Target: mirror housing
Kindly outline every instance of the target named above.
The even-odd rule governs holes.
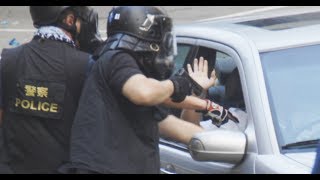
[[[215,129],[217,130],[207,131],[195,134],[192,138],[189,143],[189,150],[191,155],[194,160],[201,161],[209,161],[229,163],[236,164],[240,162],[243,158],[245,154],[246,146],[246,137],[244,133],[240,131],[233,131],[221,129]]]

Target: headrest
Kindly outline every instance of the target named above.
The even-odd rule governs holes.
[[[232,58],[227,56],[223,57],[219,57],[217,56],[215,65],[215,69],[216,75],[221,85],[225,85],[226,81],[226,80],[231,73],[236,67],[236,65],[233,59]]]
[[[240,77],[237,68],[235,68],[230,74],[227,79],[226,82],[225,87],[226,91],[225,94],[227,99],[234,100],[240,100],[244,97],[243,96],[241,85]]]
[[[241,82],[238,70],[236,67],[229,75],[226,81],[225,88],[225,97],[228,102],[234,107],[242,108],[245,109],[244,100],[242,89]]]

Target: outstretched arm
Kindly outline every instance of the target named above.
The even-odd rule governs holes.
[[[208,89],[209,88],[215,84],[216,78],[215,71],[212,71],[210,78],[208,76],[208,64],[207,60],[204,60],[203,57],[200,57],[199,62],[197,58],[194,61],[194,69],[193,71],[190,64],[186,65],[188,66],[188,72],[191,77],[192,78],[203,88],[206,93]],[[170,100],[172,99],[167,99],[165,100],[164,105],[175,108],[183,109],[196,110],[205,110],[206,106],[206,102],[203,100],[197,97],[193,96],[188,96],[183,102],[179,103],[175,103]]]
[[[206,60],[205,60],[201,57],[198,63],[197,59],[194,60],[194,71],[188,63],[188,67],[189,75],[199,84],[203,87],[206,92],[209,88],[215,84],[216,77],[215,72],[216,71],[212,71],[211,76],[209,79],[207,75],[208,73],[208,64]],[[232,120],[237,123],[239,122],[237,118],[238,117],[233,116],[230,112],[223,107],[209,100],[206,100],[206,111],[205,115],[209,117],[212,121],[212,123],[219,127],[228,121],[228,119]],[[181,118],[199,125],[201,118],[201,114],[200,114],[193,110],[188,109],[184,109],[181,114]]]
[[[131,101],[136,104],[141,105],[150,105],[150,106],[159,104],[166,100],[167,99],[169,99],[172,94],[174,90],[174,86],[172,82],[173,81],[167,80],[163,81],[159,81],[151,78],[148,78],[140,73],[129,78],[125,83],[122,89],[122,92],[124,96],[125,96]]]
[[[194,61],[193,70],[190,64],[187,65],[189,75],[203,88],[206,93],[210,87],[215,85],[216,78],[215,71],[213,70],[210,77],[208,77],[208,64],[207,60],[204,60],[201,56],[198,62],[198,59],[194,59]],[[197,125],[200,125],[200,122],[202,114],[201,113],[197,113],[194,109],[184,108],[184,109],[181,114],[181,119],[191,122]],[[207,108],[206,106],[204,107]]]
[[[158,123],[159,127],[159,132],[161,136],[167,137],[185,144],[188,144],[195,133],[203,132],[205,130],[199,126],[196,125],[186,121],[180,119],[172,115],[170,115],[165,119]]]

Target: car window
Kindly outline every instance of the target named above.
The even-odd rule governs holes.
[[[215,54],[216,59],[214,61],[214,68],[216,73],[217,79],[216,86],[209,89],[209,97],[216,102],[226,106],[227,107],[231,106],[236,107],[235,106],[242,109],[245,109],[243,102],[242,101],[241,107],[238,105],[233,104],[229,105],[227,105],[231,103],[226,101],[228,101],[241,100],[239,99],[243,100],[240,77],[235,63],[231,56],[230,56],[225,53],[218,51],[216,51],[216,56]]]
[[[175,61],[174,74],[178,70],[182,68],[188,60],[188,59],[192,53],[192,50],[194,46],[189,44],[178,43],[177,46],[177,55],[174,60]],[[170,114],[172,114],[178,117],[180,117],[181,111],[180,109],[173,108],[169,108]]]
[[[212,97],[210,97],[208,92],[206,98],[211,100],[221,105],[230,105],[229,111],[236,117],[240,119],[238,124],[230,120],[226,123],[220,126],[220,129],[224,129],[232,131],[240,131],[244,132],[248,123],[247,115],[244,108],[242,109],[231,103],[238,103],[237,99],[232,99],[236,97],[230,94],[235,94],[241,90],[242,107],[244,107],[244,103],[242,89],[239,74],[235,65],[235,60],[239,61],[235,55],[234,57],[234,51],[229,51],[228,47],[225,52],[229,52],[232,56],[227,53],[221,52],[221,48],[220,44],[212,44],[218,48],[209,48],[211,43],[207,45],[205,40],[202,46],[192,46],[187,56],[184,56],[186,62],[179,64],[185,67],[187,63],[193,64],[193,60],[202,56],[208,61],[209,66],[209,70],[215,69],[219,71],[224,75],[233,74],[228,77],[234,77],[229,79],[223,84],[220,83],[214,95],[225,97],[217,100]],[[225,166],[225,163],[215,162],[199,162],[191,158],[188,147],[187,146],[167,137],[160,136],[160,154],[161,168],[165,169],[169,166],[172,166],[177,169],[181,167],[185,169],[182,172],[206,172],[211,172],[211,171],[218,172],[220,168],[229,170],[229,166]],[[214,131],[218,129],[218,127],[212,123],[211,119],[203,116],[198,122],[207,131]],[[182,114],[188,117],[183,117],[179,115],[176,117],[181,117],[185,119],[194,120],[187,114]],[[204,165],[206,167],[210,167],[209,171],[205,171]],[[227,92],[226,89],[234,89]],[[209,165],[205,163],[214,163]],[[217,87],[213,86],[212,90]],[[222,86],[222,90],[218,88]],[[231,99],[236,100],[232,102]],[[211,70],[208,75],[211,74]],[[177,173],[178,171],[172,171]]]
[[[201,46],[199,46],[198,49],[197,54],[196,52],[195,58],[200,59],[198,58],[202,57],[206,60],[208,61],[208,76],[210,76],[214,66],[216,59],[216,52],[218,52],[214,49]],[[189,64],[190,62],[193,68],[193,62],[194,58],[191,58]]]
[[[278,141],[280,142],[280,146],[301,141],[306,141],[320,138],[320,92],[319,78],[320,76],[320,45],[309,46],[286,49],[270,52],[261,53],[261,58],[267,90],[272,116],[276,129]]]
[[[193,62],[194,58],[204,57],[208,62],[210,72],[207,76],[211,75],[211,71],[215,68],[219,80],[217,86],[212,86],[208,91],[206,98],[226,107],[227,108],[233,108],[231,111],[235,113],[235,116],[239,116],[241,119],[241,124],[236,124],[231,121],[220,127],[220,128],[232,130],[239,130],[244,131],[245,127],[247,123],[245,108],[240,78],[236,65],[232,57],[227,54],[212,48],[200,46],[197,47],[196,53],[193,54],[192,57],[187,55],[190,51],[190,46],[186,45],[178,45],[178,52],[182,53],[178,57],[176,63],[181,67],[189,63],[193,66]],[[201,126],[208,130],[213,130],[218,128],[210,122],[211,120],[203,116],[201,120]],[[173,112],[180,112],[173,114],[180,118],[181,110],[177,110]],[[177,143],[177,147],[181,147],[181,143]],[[186,59],[186,62],[182,61]]]
[[[175,62],[175,71],[176,71],[181,68],[182,68],[184,64],[187,59],[192,47],[192,45],[184,44],[178,44],[177,51],[178,49],[178,53],[174,60]]]

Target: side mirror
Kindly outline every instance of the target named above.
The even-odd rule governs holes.
[[[191,155],[194,160],[201,161],[211,161],[229,163],[236,164],[240,162],[243,158],[245,153],[246,145],[246,137],[244,133],[240,131],[233,131],[221,129],[216,129],[218,130],[207,131],[195,134],[192,138],[189,144],[189,150]]]

